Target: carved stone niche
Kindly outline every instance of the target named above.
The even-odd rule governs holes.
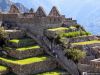
[[[9,13],[20,13],[19,9],[14,5],[11,5],[11,7]]]

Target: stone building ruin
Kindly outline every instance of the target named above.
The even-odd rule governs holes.
[[[100,39],[96,36],[89,33],[80,25],[78,24],[76,20],[74,20],[71,18],[67,18],[59,12],[57,8],[54,6],[51,10],[48,16],[41,5],[35,12],[32,8],[29,12],[21,13],[19,10],[15,5],[12,5],[8,13],[0,13],[0,26],[3,26],[6,32],[8,33],[8,38],[7,36],[6,42],[3,49],[0,53],[2,53],[2,57],[0,54],[0,75],[11,75],[9,74],[16,75],[47,75],[45,74],[54,75],[82,75],[83,72],[92,73],[99,73],[100,71],[100,63],[98,63],[100,59],[100,50]],[[77,64],[71,59],[69,59],[64,51],[64,48],[68,48],[66,49],[72,48],[79,49],[86,52],[86,57],[80,60],[79,61]],[[59,42],[59,43],[57,42],[58,40]]]

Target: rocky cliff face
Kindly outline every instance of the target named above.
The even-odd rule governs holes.
[[[25,7],[23,7],[25,6],[19,3],[14,3],[9,0],[0,0],[0,11],[7,12],[9,11],[11,5],[14,4],[18,7],[21,12],[27,12],[29,10]]]

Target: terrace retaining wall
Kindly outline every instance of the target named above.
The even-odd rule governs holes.
[[[34,49],[27,50],[23,51],[19,51],[15,49],[14,51],[13,47],[11,50],[5,50],[8,54],[7,55],[18,59],[22,59],[30,57],[38,56],[44,54],[44,50],[42,48]]]
[[[24,65],[20,65],[6,62],[1,60],[0,61],[1,64],[9,66],[15,74],[20,75],[27,75],[34,74],[42,72],[50,71],[56,68],[57,66],[55,60],[54,60],[50,58],[50,59],[43,61],[29,64]]]
[[[91,35],[92,36],[82,36],[78,37],[70,38],[70,42],[72,43],[79,42],[89,41],[93,40],[97,40],[99,39],[95,36]]]

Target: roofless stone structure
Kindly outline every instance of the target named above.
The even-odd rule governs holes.
[[[51,10],[49,14],[49,16],[61,16],[57,8],[54,6]]]
[[[9,13],[20,13],[19,9],[14,5],[11,5],[11,7]]]
[[[100,58],[100,52],[99,50],[100,42],[99,38],[94,35],[92,35],[84,29],[81,25],[77,24],[77,21],[72,19],[73,18],[67,18],[63,16],[59,13],[58,9],[54,6],[51,10],[48,16],[42,7],[40,6],[35,13],[31,8],[29,12],[21,13],[18,8],[14,5],[12,5],[9,12],[7,13],[0,13],[0,22],[1,22],[0,26],[3,26],[5,31],[9,35],[5,38],[6,40],[6,42],[2,45],[4,45],[2,49],[1,51],[0,49],[0,75],[48,75],[46,74],[53,75],[82,75],[83,72],[92,73],[96,73],[94,72],[100,73],[100,64],[98,64],[99,60],[96,62],[90,60],[93,60],[99,58]],[[73,51],[74,49],[79,51],[86,52],[86,57],[82,58],[78,60],[74,60],[68,56],[68,51],[72,49]],[[79,54],[78,52],[77,56]]]
[[[37,9],[36,14],[36,16],[46,17],[46,14],[43,8],[41,6]]]

